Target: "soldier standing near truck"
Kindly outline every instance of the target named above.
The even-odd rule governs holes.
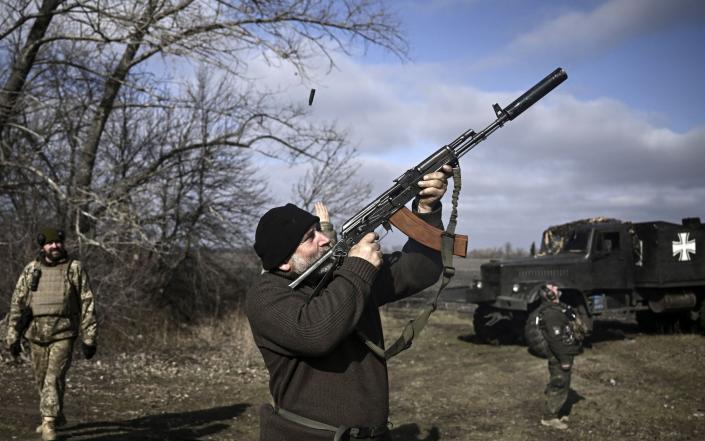
[[[548,283],[539,289],[542,302],[539,313],[539,326],[547,344],[548,369],[550,378],[545,390],[545,404],[544,411],[541,421],[542,425],[562,430],[567,429],[567,415],[560,415],[567,400],[570,388],[573,359],[580,351],[580,341],[574,329],[575,316],[570,307],[560,302],[560,291],[554,283]]]
[[[56,427],[65,423],[63,408],[66,375],[71,363],[74,340],[81,334],[83,353],[86,359],[92,358],[96,351],[96,331],[97,325],[94,306],[94,297],[88,283],[88,278],[79,261],[70,259],[64,247],[64,231],[54,228],[43,228],[36,238],[41,249],[38,258],[26,265],[20,276],[11,300],[6,343],[15,358],[20,354],[23,334],[30,341],[30,353],[35,380],[40,396],[40,411],[43,423],[36,429],[45,441],[56,440]]]

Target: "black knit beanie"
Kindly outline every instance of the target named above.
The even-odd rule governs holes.
[[[37,236],[37,241],[40,247],[43,247],[46,243],[55,242],[63,242],[65,238],[65,234],[62,230],[52,227],[46,227],[41,229]]]
[[[269,271],[283,263],[293,254],[300,243],[304,235],[311,226],[319,221],[318,217],[290,203],[283,206],[274,208],[265,213],[260,220],[257,227],[254,247],[256,252],[262,261],[262,267]]]

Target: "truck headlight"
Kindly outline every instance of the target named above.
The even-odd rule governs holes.
[[[514,293],[518,293],[520,290],[520,284],[513,284],[512,289],[512,290]]]
[[[480,289],[482,288],[482,281],[480,280],[473,280],[473,288]]]

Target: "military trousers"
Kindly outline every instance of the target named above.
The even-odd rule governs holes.
[[[43,417],[57,417],[63,414],[63,403],[67,371],[71,364],[74,338],[60,340],[45,344],[31,343],[31,358],[35,381],[40,397],[40,412]]]
[[[560,412],[567,400],[570,389],[571,378],[572,360],[571,361],[571,368],[565,370],[561,368],[561,364],[556,357],[550,354],[548,358],[548,367],[550,378],[545,390],[545,396],[544,419],[560,418]]]

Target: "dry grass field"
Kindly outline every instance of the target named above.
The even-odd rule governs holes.
[[[545,361],[531,356],[523,346],[486,346],[474,342],[469,312],[440,311],[432,316],[428,326],[410,349],[390,362],[391,412],[394,440],[618,440],[705,440],[705,337],[698,335],[655,336],[639,334],[631,322],[598,322],[594,344],[576,360],[571,394],[569,431],[559,432],[539,425],[543,389],[547,379]],[[87,441],[150,440],[226,440],[253,441],[258,439],[257,405],[268,401],[267,374],[241,319],[233,318],[232,329],[224,334],[224,344],[217,348],[196,344],[213,336],[207,335],[185,341],[172,350],[153,350],[144,345],[129,353],[100,353],[93,361],[85,361],[77,355],[70,373],[66,401],[68,424],[60,433],[64,440]],[[3,363],[0,393],[0,440],[39,439],[32,431],[39,420],[37,398],[28,364]],[[383,313],[387,339],[393,339],[414,310],[394,308]]]

